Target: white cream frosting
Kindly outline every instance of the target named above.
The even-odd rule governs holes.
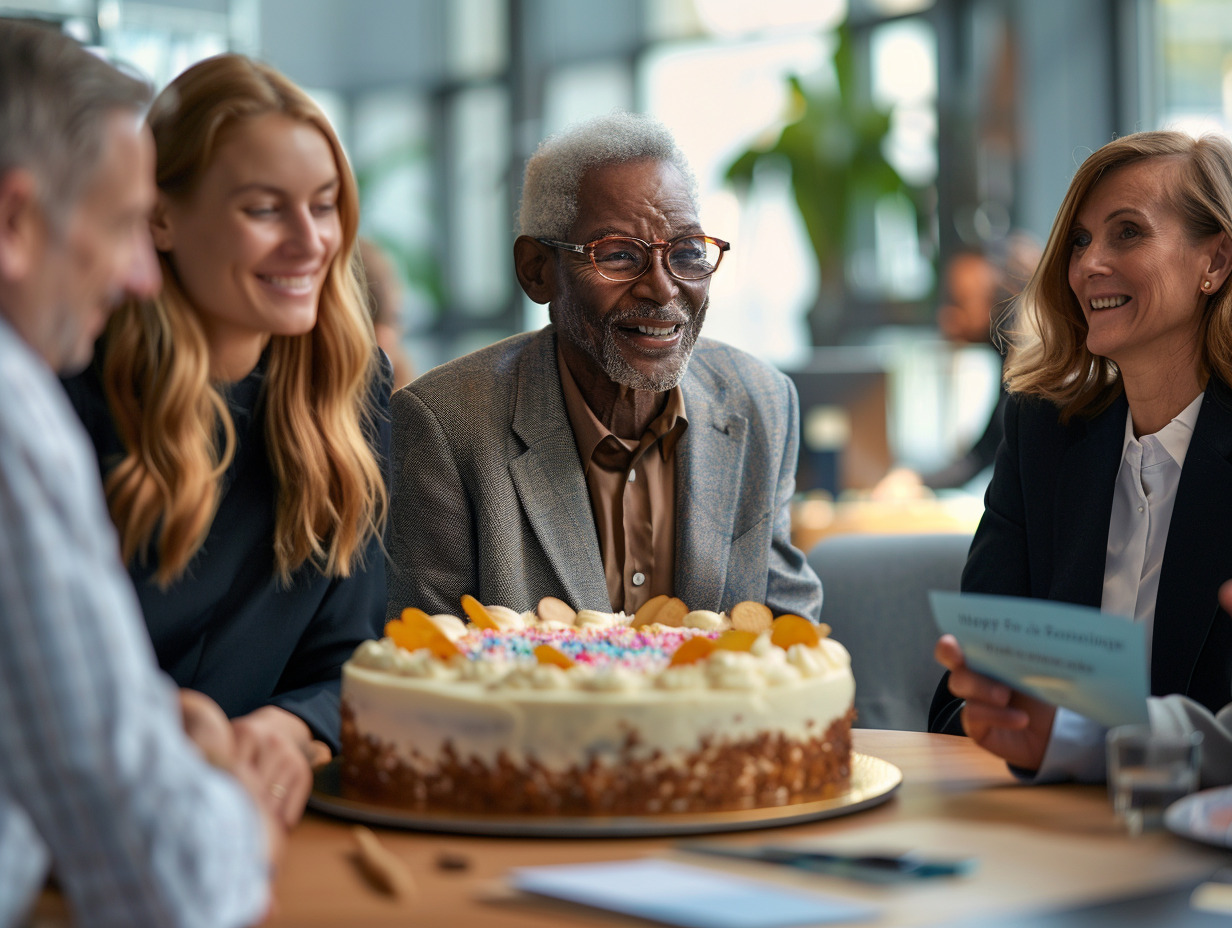
[[[452,641],[456,641],[468,632],[468,626],[463,620],[456,616],[449,614],[439,614],[430,616],[431,620],[443,634]]]
[[[619,667],[596,669],[579,663],[571,668],[497,660],[470,661],[460,657],[444,662],[424,651],[408,654],[388,639],[363,643],[343,669],[343,697],[361,732],[391,746],[402,761],[430,768],[436,752],[449,740],[458,754],[492,762],[503,752],[516,764],[530,754],[547,766],[570,767],[588,756],[609,756],[636,730],[640,750],[684,757],[706,739],[746,739],[770,733],[798,739],[819,737],[851,708],[854,691],[849,652],[833,639],[823,638],[815,649],[798,643],[784,652],[762,634],[749,652],[717,651],[699,662],[642,673]]]
[[[722,614],[707,610],[696,610],[686,614],[682,621],[683,627],[694,628],[709,631],[716,631],[724,627],[726,623],[726,617]]]

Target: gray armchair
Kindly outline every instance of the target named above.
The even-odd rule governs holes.
[[[928,590],[957,590],[971,540],[966,534],[851,534],[825,537],[809,552],[808,559],[822,580],[824,595],[821,619],[831,626],[834,638],[850,650],[856,685],[857,727],[926,731],[929,705],[943,669],[931,656],[938,635],[927,597]]]

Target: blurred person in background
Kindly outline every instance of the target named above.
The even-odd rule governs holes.
[[[93,441],[122,547],[160,663],[178,683],[209,694],[227,712],[241,741],[279,746],[267,764],[272,771],[305,755],[318,763],[338,748],[340,667],[360,642],[381,635],[386,591],[382,531],[387,495],[389,369],[377,346],[352,256],[358,225],[358,191],[339,142],[323,113],[302,90],[272,68],[239,55],[222,55],[193,65],[158,95],[147,118],[155,141],[158,196],[150,225],[164,280],[156,298],[130,301],[119,309],[104,332],[94,364],[67,387]],[[308,795],[306,789],[284,794],[287,816],[297,818]]]
[[[270,870],[280,855],[286,825],[257,751],[237,751],[233,731],[217,705],[198,693],[182,694],[159,672],[107,513],[90,445],[54,374],[76,372],[89,362],[95,338],[120,298],[152,296],[160,282],[146,221],[154,204],[153,145],[140,117],[150,91],[57,32],[0,20],[0,397],[0,663],[0,925],[20,924],[49,871],[54,874],[78,926],[233,926],[255,924],[268,909]],[[303,758],[280,772],[280,789],[306,790],[311,778]]]
[[[372,239],[361,236],[358,241],[357,251],[363,268],[367,295],[367,304],[373,323],[378,345],[390,359],[393,371],[392,387],[395,391],[411,381],[414,376],[412,362],[402,343],[403,330],[401,321],[402,285],[393,262],[385,251]]]
[[[938,313],[938,326],[943,335],[955,345],[989,346],[1003,357],[1006,344],[1005,339],[1012,327],[1012,307],[1015,297],[1032,275],[1040,257],[1040,249],[1036,241],[1024,233],[1014,233],[998,248],[959,250],[947,262],[945,274],[945,299]],[[882,478],[873,492],[874,498],[888,499],[920,496],[923,490],[957,489],[965,486],[992,467],[1003,433],[1003,412],[1007,396],[1003,382],[999,376],[997,397],[982,433],[967,451],[935,471],[920,473],[908,468],[895,468]]]
[[[1007,356],[1005,434],[960,588],[965,592],[1033,597],[1092,606],[1145,625],[1153,720],[1165,702],[1183,699],[1215,713],[1232,695],[1232,623],[1219,607],[1218,590],[1232,571],[1232,553],[1220,530],[1232,522],[1232,186],[1232,142],[1213,134],[1197,140],[1178,132],[1144,132],[1123,137],[1094,152],[1078,169],[1056,218],[1040,268],[1020,298],[1018,335]],[[1090,719],[1028,697],[970,669],[955,638],[944,635],[935,652],[947,670],[931,708],[929,730],[967,734],[1032,780],[1101,780],[1105,773],[1104,729]]]

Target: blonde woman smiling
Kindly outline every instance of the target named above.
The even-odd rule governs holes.
[[[1179,699],[1210,714],[1225,706],[1232,691],[1232,623],[1218,605],[1218,589],[1232,571],[1232,552],[1222,532],[1232,520],[1232,229],[1232,144],[1220,135],[1195,139],[1178,132],[1143,132],[1116,139],[1093,153],[1080,167],[1060,208],[1041,264],[1023,294],[1017,317],[1024,321],[1007,358],[1004,436],[962,581],[963,591],[1034,597],[1093,606],[1144,625],[1150,673],[1152,721]],[[1035,780],[1104,778],[1104,730],[1090,719],[1027,697],[970,669],[955,638],[940,639],[935,654],[950,672],[936,694],[930,717],[931,730],[966,734]]]
[[[290,749],[322,756],[319,742],[337,749],[339,668],[359,641],[379,634],[386,597],[381,535],[387,497],[389,371],[378,350],[351,258],[359,218],[356,186],[337,137],[321,112],[301,90],[275,71],[241,56],[224,54],[188,69],[158,96],[148,118],[156,142],[159,201],[150,224],[164,279],[157,299],[128,304],[113,316],[91,369],[67,385],[96,446],[113,517],[160,664],[180,685],[206,692],[232,716],[240,743],[269,752],[272,772]]]

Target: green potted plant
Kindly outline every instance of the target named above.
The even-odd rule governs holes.
[[[808,317],[814,345],[835,344],[844,330],[847,295],[845,276],[846,257],[853,242],[856,217],[860,210],[871,210],[878,197],[900,193],[913,198],[916,191],[900,176],[881,150],[891,126],[890,112],[863,99],[856,89],[856,71],[850,30],[845,24],[836,30],[838,40],[833,57],[834,85],[789,75],[788,121],[771,144],[755,144],[729,164],[725,178],[738,189],[747,189],[758,166],[773,166],[789,172],[793,194],[813,250],[819,274],[819,290]]]

